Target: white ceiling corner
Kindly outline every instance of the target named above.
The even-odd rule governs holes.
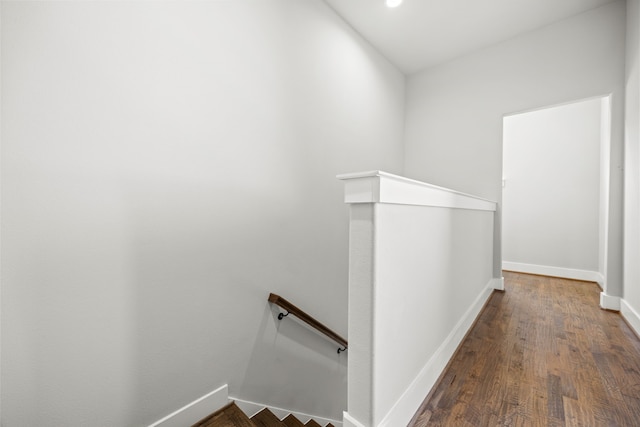
[[[346,21],[404,73],[409,74],[503,41],[522,33],[527,32],[616,0],[404,0],[403,4],[393,9],[386,7],[384,0],[324,0]]]

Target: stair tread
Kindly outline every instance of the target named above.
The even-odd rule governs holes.
[[[305,425],[292,414],[290,414],[282,420],[281,420],[272,412],[267,408],[265,408],[250,418],[233,402],[230,403],[194,424],[190,427],[323,427],[311,418]],[[326,427],[334,427],[330,422]]]
[[[282,420],[284,425],[287,427],[305,427],[305,425],[294,416],[290,414]]]
[[[286,425],[278,419],[278,417],[273,414],[269,409],[266,408],[254,415],[251,419],[255,425],[255,426],[260,427],[281,427]]]
[[[255,425],[233,401],[224,407],[196,423],[191,427],[255,427]]]

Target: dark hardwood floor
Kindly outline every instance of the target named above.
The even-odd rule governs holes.
[[[438,384],[427,398],[410,425],[415,427],[440,426],[640,426],[640,342],[618,313],[599,309],[599,287],[594,283],[505,272],[506,293],[494,293],[475,325],[461,345]]]

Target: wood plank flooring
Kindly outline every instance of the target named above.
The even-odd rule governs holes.
[[[640,341],[618,313],[599,309],[599,288],[596,283],[505,272],[505,293],[494,293],[475,325],[461,345],[438,384],[426,399],[410,425],[414,427],[440,426],[640,426]]]

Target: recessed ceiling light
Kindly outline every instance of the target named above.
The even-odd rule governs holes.
[[[402,0],[386,0],[386,5],[390,8],[394,8],[398,6],[402,3]]]

